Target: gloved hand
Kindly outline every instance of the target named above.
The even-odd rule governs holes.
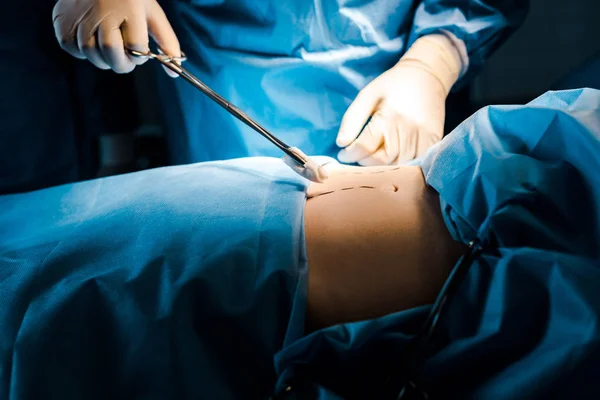
[[[129,73],[137,66],[145,62],[148,58],[132,57],[126,52],[126,48],[143,52],[149,51],[149,34],[155,40],[160,49],[170,56],[181,56],[179,42],[163,10],[155,0],[58,0],[53,11],[53,19],[55,34],[62,48],[75,57],[82,59],[87,59],[97,67],[106,70],[111,69],[118,73]],[[174,72],[164,68],[170,76],[177,76]]]
[[[358,163],[363,166],[400,164],[411,160],[425,153],[427,149],[442,139],[445,115],[445,100],[450,90],[464,67],[460,51],[447,36],[440,34],[423,36],[415,42],[396,65],[372,81],[360,92],[343,117],[336,143],[340,147],[346,147],[338,153],[338,161],[346,163]]]

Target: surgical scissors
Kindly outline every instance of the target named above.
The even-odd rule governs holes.
[[[231,114],[275,145],[287,155],[283,157],[284,162],[300,175],[314,182],[321,183],[327,178],[327,174],[324,168],[311,159],[299,149],[288,145],[278,138],[252,119],[247,115],[185,69],[180,64],[188,59],[182,52],[181,57],[173,57],[165,54],[159,49],[160,54],[155,54],[150,51],[146,52],[142,52],[135,50],[127,49],[128,53],[134,57],[150,58],[157,61],[167,68],[174,72],[198,89]]]

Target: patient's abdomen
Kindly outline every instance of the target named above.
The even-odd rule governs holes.
[[[450,270],[462,252],[462,246],[451,239],[442,219],[437,193],[426,185],[420,167],[387,167],[381,168],[339,167],[325,184],[311,184],[305,214],[305,221],[309,264],[308,319],[313,327],[320,327],[336,323],[363,320],[433,302],[446,279]]]

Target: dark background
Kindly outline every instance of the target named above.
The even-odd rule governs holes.
[[[505,103],[521,103],[529,101],[546,91],[558,79],[600,49],[600,0],[531,0],[530,12],[523,26],[492,56],[484,69],[471,87],[471,100],[474,107],[490,104]]]

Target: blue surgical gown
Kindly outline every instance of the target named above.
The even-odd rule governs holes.
[[[470,67],[463,79],[467,80],[477,72],[486,57],[523,21],[528,5],[527,0],[365,0],[359,1],[337,0],[314,1],[292,0],[174,0],[161,2],[189,59],[187,67],[204,82],[290,145],[300,147],[306,154],[335,156],[339,150],[335,141],[342,116],[357,94],[367,83],[395,64],[407,48],[420,36],[446,31],[465,42]],[[183,80],[167,80],[162,72],[159,80],[170,158],[173,163],[184,163],[252,156],[280,156],[279,150],[259,135],[227,113]]]

